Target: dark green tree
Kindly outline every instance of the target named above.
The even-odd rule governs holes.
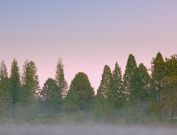
[[[112,97],[113,93],[111,93],[113,79],[110,67],[107,65],[105,65],[102,76],[102,79],[99,87],[97,93],[96,100],[95,111],[98,116],[102,116],[109,117],[110,115],[110,110],[114,109],[113,108],[113,107],[110,103],[112,99],[116,99]],[[109,97],[109,99],[107,98]],[[108,100],[109,100],[110,100],[109,102]]]
[[[10,104],[10,99],[9,86],[9,82],[7,70],[6,66],[4,62],[5,61],[1,61],[0,66],[0,108],[1,112],[4,112]]]
[[[147,116],[147,114],[149,114],[150,103],[150,99],[149,97],[150,93],[150,89],[151,79],[147,69],[143,64],[140,64],[137,69],[136,72],[136,73],[132,78],[131,83],[131,91],[129,101],[129,105],[132,105],[128,107],[130,108],[129,111],[130,113],[134,113],[131,115],[133,116],[133,120],[140,121],[144,120],[144,117],[142,116]]]
[[[163,85],[164,79],[166,75],[166,67],[165,62],[161,53],[159,52],[155,58],[153,58],[151,70],[152,70],[152,88],[154,92],[154,101],[156,102],[155,109],[159,115],[159,118],[161,118],[161,104],[160,106],[161,100],[161,92],[163,88]]]
[[[167,58],[165,63],[167,68],[167,73],[165,79],[164,79],[162,88],[163,88],[161,92],[161,108],[164,115],[170,117],[170,118],[172,121],[174,117],[176,112],[177,112],[177,81],[177,55],[173,55],[173,56],[170,57],[172,58]]]
[[[17,107],[16,109],[18,102],[19,104],[20,95],[19,97],[20,93],[20,89],[21,87],[20,76],[19,69],[17,61],[14,59],[12,63],[11,69],[10,82],[10,97],[12,101],[12,113],[14,117],[16,115],[16,111]]]
[[[39,83],[38,79],[37,70],[35,63],[32,61],[26,61],[24,67],[23,67],[22,84],[21,99],[23,104],[25,105],[29,105],[34,102],[37,97],[38,91],[39,93],[40,86],[39,88]]]
[[[133,87],[134,83],[132,83],[132,79],[135,77],[137,70],[137,66],[135,58],[131,53],[128,58],[128,61],[127,61],[125,73],[123,77],[123,82],[124,92],[126,96],[126,98],[128,101],[130,97],[133,90],[132,90],[134,86]]]
[[[111,106],[115,109],[117,109],[121,107],[125,101],[125,97],[123,89],[123,84],[121,70],[117,62],[116,61],[115,67],[113,73],[113,75],[112,86],[108,92],[108,101]]]
[[[106,64],[103,71],[101,83],[97,91],[97,97],[101,97],[106,99],[108,97],[108,93],[111,88],[113,78],[112,75],[110,67],[107,65]]]
[[[71,83],[70,88],[64,102],[64,104],[67,110],[72,111],[88,111],[92,108],[94,99],[94,91],[91,85],[87,75],[85,73],[79,72],[74,78]]]
[[[150,89],[151,79],[149,73],[148,75],[148,71],[146,67],[141,63],[137,69],[136,73],[132,78],[132,90],[130,96],[130,102],[133,103],[143,103],[143,101],[148,100],[149,95],[150,93]]]
[[[45,83],[43,87],[42,94],[41,92],[42,96],[42,104],[45,109],[45,111],[49,112],[49,113],[53,112],[51,113],[57,113],[61,107],[61,103],[62,97],[61,92],[60,92],[55,80],[54,80],[50,78],[45,82]]]
[[[59,89],[62,95],[62,98],[64,98],[67,94],[68,85],[65,79],[64,74],[64,66],[62,62],[62,61],[61,57],[58,61],[57,66],[55,79],[58,87],[59,87]]]

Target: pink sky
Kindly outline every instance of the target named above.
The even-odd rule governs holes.
[[[61,57],[65,66],[65,75],[69,84],[77,72],[82,71],[88,74],[92,85],[96,89],[98,88],[101,78],[102,71],[105,64],[108,64],[113,69],[116,61],[118,62],[124,72],[126,62],[129,54],[132,53],[134,54],[138,63],[143,62],[149,69],[152,59],[159,50],[166,57],[177,53],[177,0],[150,0],[146,1],[136,0],[119,1],[109,0],[111,1],[90,0],[83,2],[79,1],[79,0],[67,2],[61,1],[56,2],[52,1],[45,1],[37,2],[33,0],[24,2],[18,0],[15,2],[0,2],[0,59],[5,60],[9,70],[13,58],[17,58],[21,69],[26,59],[34,60],[38,68],[38,73],[41,85],[41,87],[48,77],[54,77],[58,58]]]

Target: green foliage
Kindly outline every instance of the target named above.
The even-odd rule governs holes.
[[[32,61],[26,61],[24,66],[23,68],[22,85],[21,96],[21,100],[22,104],[26,106],[27,104],[27,106],[31,104],[33,101],[34,103],[35,97],[36,99],[37,94],[39,91],[39,83],[38,79],[37,70],[35,63]]]
[[[152,72],[152,77],[154,81],[155,85],[157,85],[157,87],[155,89],[157,90],[161,88],[162,86],[163,78],[165,77],[166,73],[166,69],[165,62],[161,53],[159,53],[161,52],[157,53],[156,58],[153,59],[152,66],[152,70],[151,68]]]
[[[124,88],[124,92],[126,96],[126,98],[128,101],[131,95],[129,94],[131,94],[133,90],[131,90],[135,88],[133,87],[136,87],[134,83],[132,83],[132,81],[136,74],[137,70],[137,66],[135,58],[131,53],[128,58],[128,61],[127,61],[125,73],[123,77],[124,82],[123,83]]]
[[[21,85],[20,78],[19,68],[16,60],[14,59],[12,63],[11,71],[10,80],[10,97],[12,101],[12,112],[14,116],[16,112],[16,107],[19,102],[20,97],[19,99]]]
[[[109,103],[109,105],[113,107],[115,109],[120,108],[123,104],[125,102],[125,98],[123,86],[123,82],[122,77],[121,70],[117,62],[115,65],[115,67],[112,75],[113,79],[112,77],[111,87],[109,91],[108,92],[108,99],[107,99]]]
[[[10,99],[9,86],[9,82],[7,70],[6,66],[4,62],[5,61],[1,61],[0,66],[0,104],[1,112],[6,111],[10,104]]]
[[[146,100],[147,100],[148,96],[148,95],[150,92],[150,81],[151,83],[150,75],[149,75],[146,67],[142,64],[141,63],[137,69],[136,73],[132,78],[132,90],[130,96],[130,101],[131,103],[135,103],[135,104],[139,102],[141,102],[141,103]]]
[[[106,99],[108,97],[108,93],[111,88],[113,77],[112,79],[112,75],[110,67],[107,65],[105,65],[102,76],[101,84],[100,85],[97,92],[97,98],[105,98]]]
[[[64,105],[66,110],[71,111],[88,111],[92,108],[94,99],[94,92],[92,87],[86,74],[81,72],[79,72],[74,78],[71,83],[70,88],[66,97],[64,101]]]
[[[157,53],[157,57],[153,58],[151,70],[152,72],[150,77],[148,70],[141,62],[137,68],[135,57],[130,53],[123,78],[119,65],[116,62],[113,73],[108,65],[105,65],[103,72],[101,81],[96,96],[94,96],[94,91],[89,81],[88,76],[84,73],[81,72],[77,73],[71,83],[68,93],[67,92],[67,84],[64,75],[63,65],[61,59],[58,61],[55,80],[50,78],[45,83],[42,90],[40,90],[39,85],[36,64],[32,61],[26,61],[26,62],[23,68],[22,82],[20,82],[20,77],[19,68],[16,60],[13,60],[11,70],[10,78],[8,78],[7,68],[3,60],[0,64],[0,116],[8,116],[9,108],[12,109],[13,116],[16,116],[17,119],[21,118],[22,119],[29,120],[32,118],[38,119],[43,118],[49,120],[53,119],[56,117],[64,117],[59,120],[71,119],[81,122],[84,117],[91,118],[96,118],[96,120],[102,120],[114,122],[141,122],[150,121],[165,120],[174,120],[177,115],[177,55],[174,55],[164,60],[161,53]]]
[[[62,59],[59,59],[58,64],[57,62],[56,76],[55,78],[57,85],[59,88],[61,92],[62,96],[63,99],[67,94],[68,85],[65,79],[64,74],[64,66],[62,62]]]
[[[177,57],[175,54],[174,56],[170,57],[172,58],[166,59],[165,65],[166,63],[166,68],[167,72],[166,76],[163,82],[163,85],[161,95],[161,108],[164,115],[165,113],[165,116],[169,116],[171,119],[172,120],[177,110],[176,107],[177,109]]]
[[[57,113],[61,107],[61,103],[62,97],[61,93],[56,83],[56,81],[50,78],[45,82],[43,89],[41,93],[42,97],[42,104],[45,110],[45,111],[50,112],[52,112]]]
[[[163,88],[163,83],[167,72],[165,62],[161,53],[160,52],[158,53],[157,54],[156,58],[153,59],[152,66],[152,88],[154,95],[153,94],[154,98],[155,110],[156,110],[159,116],[159,119],[161,119],[161,109],[160,105],[161,99],[161,92]]]
[[[110,110],[114,109],[113,108],[113,102],[111,106],[111,100],[115,100],[115,99],[112,95],[114,94],[110,91],[112,90],[112,85],[113,79],[110,67],[107,65],[106,64],[103,70],[102,79],[99,87],[97,93],[96,100],[95,111],[98,116],[106,115],[104,116],[109,117],[110,113]],[[109,101],[110,99],[110,103]]]

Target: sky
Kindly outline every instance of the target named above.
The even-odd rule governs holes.
[[[25,60],[34,60],[37,66],[40,83],[41,87],[47,78],[54,78],[58,58],[62,58],[65,68],[65,77],[69,84],[77,72],[85,72],[88,76],[92,85],[96,89],[98,88],[103,70],[104,65],[108,64],[113,70],[116,60],[119,64],[124,74],[126,62],[129,54],[132,53],[136,58],[138,64],[142,62],[149,68],[153,57],[160,51],[165,58],[177,53],[177,0],[27,0],[0,0],[0,59],[5,61],[9,71],[13,59],[17,58],[21,73]]]

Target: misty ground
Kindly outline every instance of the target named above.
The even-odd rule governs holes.
[[[45,124],[3,124],[0,125],[0,135],[177,135],[177,129],[173,127],[167,126],[157,126],[159,127],[149,126],[145,127],[141,126],[131,126],[133,125],[125,126],[116,125],[106,124],[95,124],[91,123],[83,124],[77,124],[73,123],[71,124],[58,124],[54,125],[50,124],[49,125]]]

